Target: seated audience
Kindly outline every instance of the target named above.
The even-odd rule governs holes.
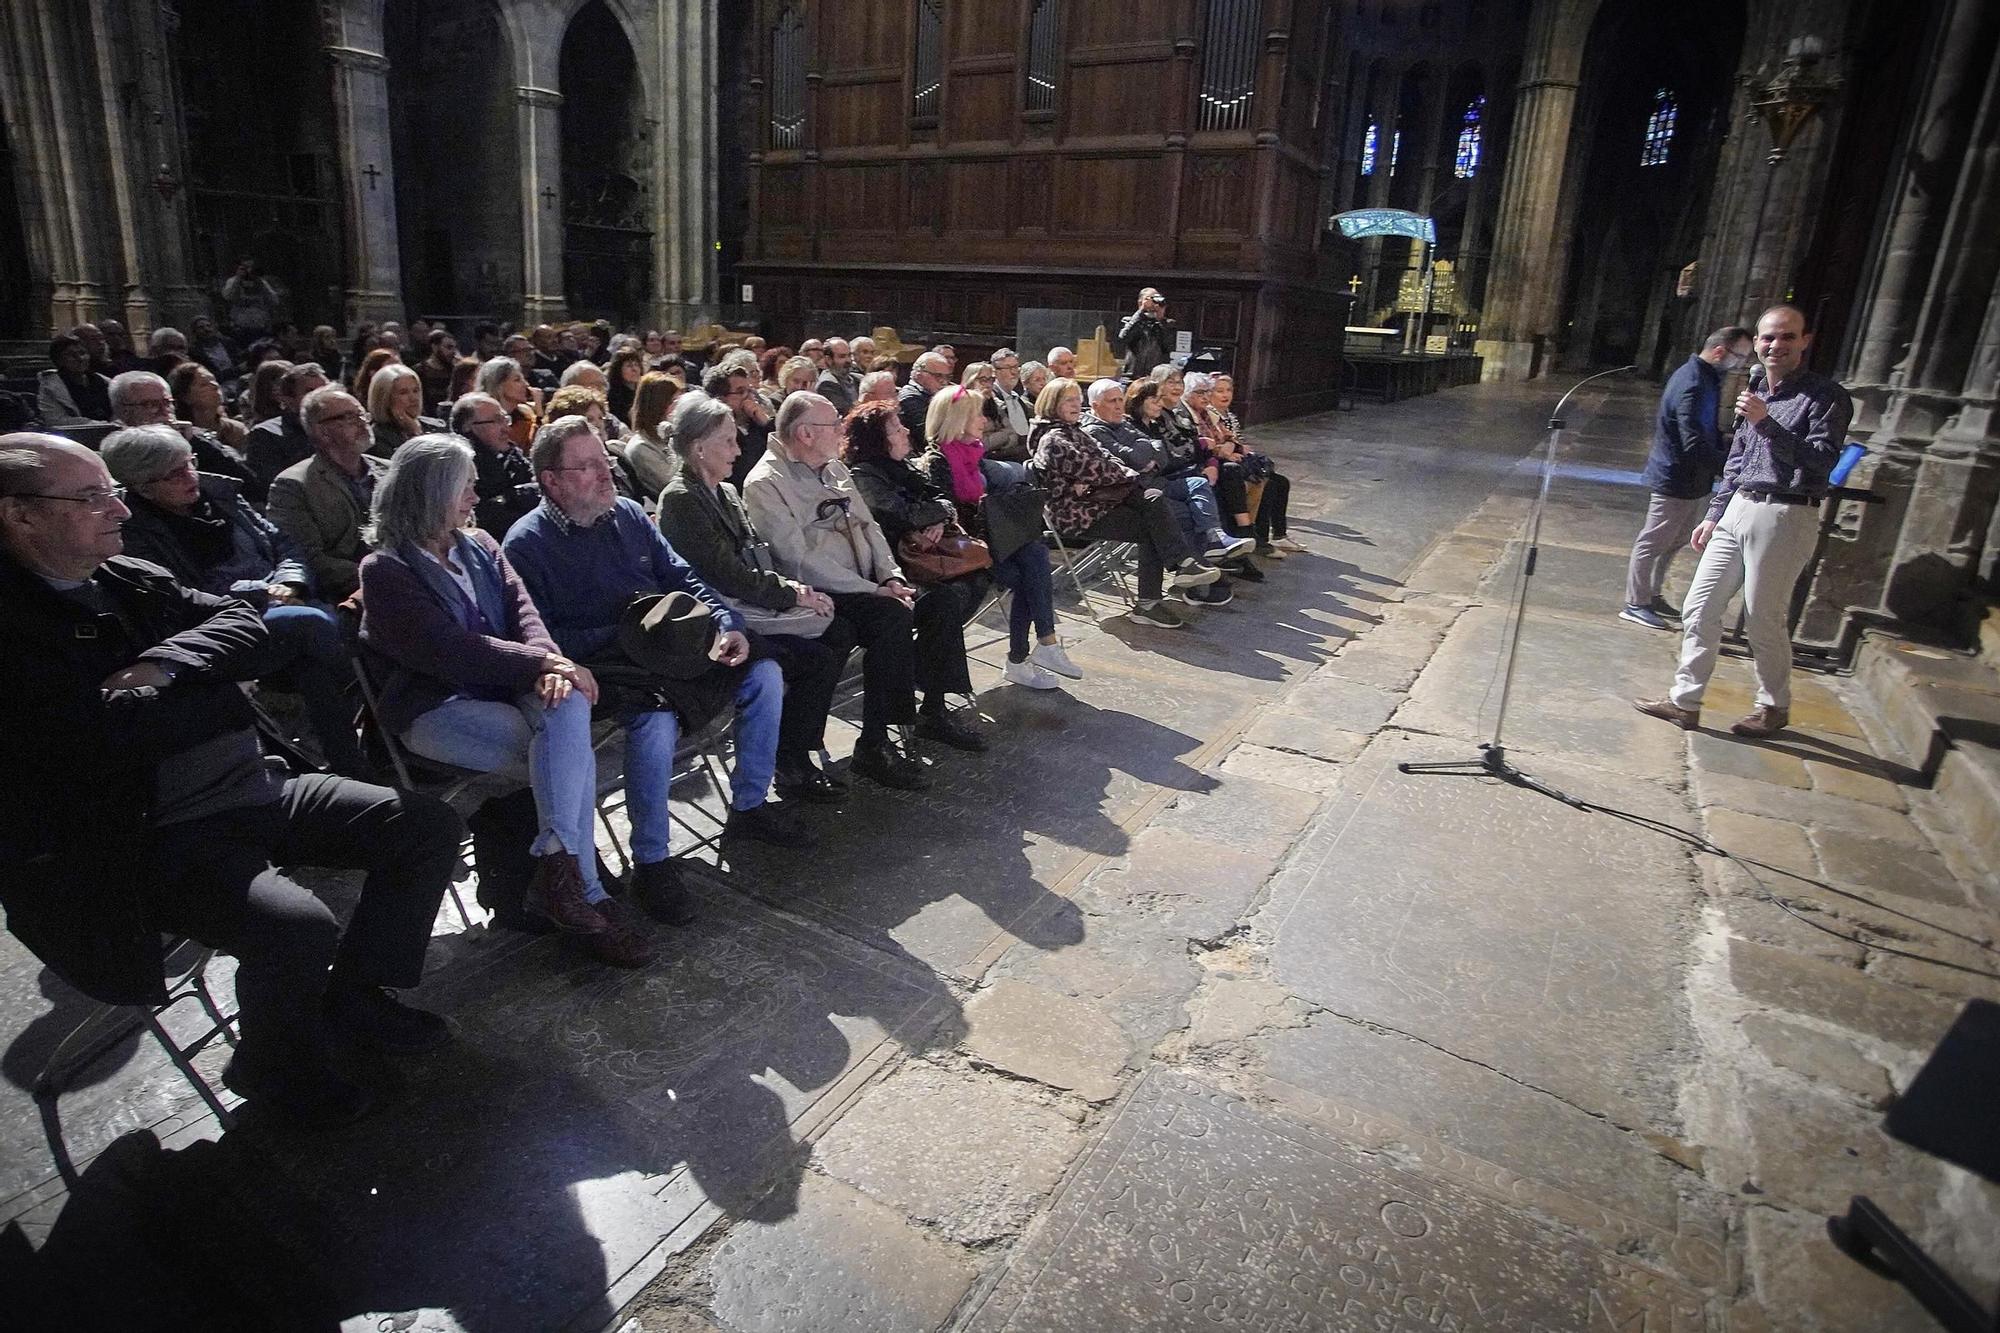
[[[464,826],[441,801],[319,773],[283,778],[267,765],[239,682],[260,670],[269,630],[250,604],[189,589],[155,566],[119,555],[127,510],[100,458],[78,445],[47,435],[0,436],[0,607],[11,686],[0,709],[0,728],[36,762],[0,765],[0,891],[9,930],[64,979],[103,1003],[164,1003],[162,931],[186,936],[234,955],[239,1036],[221,1080],[258,1109],[310,1126],[352,1122],[377,1104],[377,1092],[334,1071],[326,1051],[335,1034],[399,1053],[429,1050],[450,1038],[444,1019],[406,1005],[389,990],[419,985],[433,921],[457,861]],[[348,926],[277,866],[344,866],[368,871]]]
[[[471,450],[455,437],[432,435],[408,443],[387,465],[375,498],[370,534],[379,548],[362,565],[363,607],[360,634],[366,653],[385,664],[376,720],[416,754],[460,768],[524,777],[533,790],[539,827],[529,852],[538,859],[523,901],[523,910],[581,938],[597,958],[614,966],[641,967],[653,954],[643,930],[597,879],[595,840],[597,772],[590,716],[600,691],[591,672],[560,652],[525,588],[490,534],[463,528],[475,504]],[[629,776],[634,801],[651,778],[636,768]]]
[[[267,487],[284,471],[312,456],[312,443],[300,415],[300,408],[306,396],[330,382],[317,363],[305,362],[292,365],[278,376],[275,386],[278,414],[253,426],[249,434],[246,452],[250,470]]]
[[[531,386],[518,361],[508,355],[485,359],[480,365],[473,381],[477,391],[493,397],[508,411],[510,418],[510,435],[517,446],[526,449],[540,423],[539,395]]]
[[[631,420],[632,404],[639,385],[646,372],[647,356],[641,349],[625,348],[614,354],[605,368],[605,376],[608,382],[607,406],[610,413],[623,421]]]
[[[527,335],[517,333],[507,336],[503,341],[501,354],[515,361],[529,386],[539,392],[553,391],[557,386],[554,374],[543,367],[533,342]]]
[[[375,346],[365,354],[358,367],[349,386],[349,392],[360,402],[368,402],[370,389],[375,378],[385,367],[402,364],[400,354],[388,346]],[[376,334],[374,341],[380,342],[381,334]]]
[[[812,361],[815,377],[828,366],[828,359],[823,340],[816,338],[806,338],[800,345],[798,354]]]
[[[794,354],[789,347],[781,345],[766,349],[758,354],[759,377],[756,392],[768,411],[774,416],[783,399],[784,391],[781,381],[781,370]]]
[[[99,325],[87,321],[73,327],[69,333],[82,342],[88,355],[90,369],[103,377],[107,382],[112,375],[119,372],[110,365],[108,341]]]
[[[1135,543],[1139,558],[1138,600],[1130,614],[1141,622],[1164,628],[1181,628],[1188,622],[1163,600],[1166,569],[1173,569],[1172,585],[1179,589],[1214,584],[1221,572],[1199,560],[1185,538],[1166,493],[1155,487],[1142,486],[1136,473],[1100,448],[1081,427],[1083,393],[1073,379],[1051,378],[1037,403],[1038,420],[1031,429],[1034,452],[1031,467],[1037,482],[1050,492],[1049,515],[1057,533],[1068,543],[1104,540]]]
[[[897,413],[910,437],[915,441],[925,437],[927,415],[933,396],[950,382],[948,361],[936,351],[919,354],[912,366],[909,381],[900,390],[897,397]]]
[[[205,315],[195,317],[190,324],[188,346],[190,357],[206,367],[218,380],[232,378],[236,372],[239,355],[237,348],[219,332],[213,319]]]
[[[857,402],[881,401],[894,403],[899,391],[895,373],[889,370],[873,370],[861,377]]]
[[[1026,437],[1032,417],[1032,400],[1025,396],[1020,379],[1021,365],[1018,353],[1006,346],[994,352],[992,363],[993,381],[984,392],[982,436],[987,459],[1019,463],[1027,462]]]
[[[1247,538],[1232,537],[1225,529],[1213,486],[1202,471],[1202,455],[1192,441],[1160,434],[1158,384],[1142,380],[1132,391],[1141,419],[1129,416],[1126,388],[1116,379],[1106,378],[1094,382],[1089,389],[1090,408],[1082,420],[1085,431],[1100,447],[1138,474],[1146,485],[1163,488],[1183,516],[1183,527],[1190,540],[1209,562],[1232,560],[1250,551],[1254,543]]]
[[[369,549],[365,537],[374,489],[388,464],[365,453],[370,437],[368,414],[351,395],[330,384],[308,394],[301,405],[301,421],[313,444],[313,456],[285,470],[271,484],[267,506],[268,517],[299,548],[322,596],[330,602],[341,603],[357,590],[359,562]]]
[[[310,343],[307,350],[308,357],[322,368],[324,374],[332,381],[337,382],[343,378],[345,370],[350,363],[345,352],[340,345],[338,332],[329,325],[317,325],[312,331]]]
[[[579,381],[562,387],[549,399],[547,413],[550,420],[572,415],[584,417],[601,440],[608,444],[619,437],[614,428],[616,424],[607,413],[604,393]],[[601,369],[586,360],[578,360],[570,368],[587,367],[602,377]]]
[[[675,399],[682,391],[682,384],[666,373],[652,371],[644,375],[634,396],[630,431],[624,443],[623,456],[642,495],[650,502],[664,489],[676,471],[676,465],[665,444],[661,429],[666,422]]]
[[[510,418],[500,403],[489,395],[474,392],[463,396],[453,406],[450,419],[451,432],[472,442],[477,503],[473,512],[478,525],[498,542],[504,540],[513,523],[540,504],[541,492],[528,457],[513,441],[509,433]]]
[[[628,679],[640,667],[627,653],[618,628],[629,604],[638,596],[685,593],[706,608],[716,628],[707,671],[678,680],[656,675],[632,695],[649,703],[626,725],[627,811],[633,822],[633,853],[643,868],[637,879],[642,905],[669,921],[684,920],[688,905],[669,857],[668,789],[678,734],[696,734],[724,709],[734,708],[734,765],[724,839],[746,837],[779,845],[808,846],[813,838],[789,811],[768,801],[775,766],[783,697],[782,675],[775,661],[753,660],[741,617],[698,579],[635,502],[616,496],[603,443],[580,417],[553,420],[538,433],[532,456],[545,501],[511,529],[503,550],[545,613],[548,630],[564,653],[614,680]]]
[[[754,361],[746,364],[747,354],[732,352],[720,359],[703,377],[703,391],[710,399],[721,402],[730,409],[737,426],[737,456],[729,478],[739,489],[748,472],[763,455],[772,427],[772,417],[754,391],[755,379]]]
[[[125,554],[163,566],[181,585],[219,597],[238,597],[260,611],[269,632],[268,661],[258,676],[275,675],[304,698],[312,726],[330,768],[350,776],[368,776],[354,732],[354,709],[345,696],[351,682],[346,651],[330,608],[312,601],[313,582],[302,558],[286,537],[246,501],[239,480],[198,471],[190,445],[170,427],[157,425],[120,430],[107,438],[99,450],[115,481],[126,488]]]
[[[474,392],[482,362],[474,357],[461,357],[452,365],[448,392],[444,403],[454,403],[467,392]]]
[[[826,367],[817,378],[814,389],[834,404],[843,417],[851,410],[858,396],[858,375],[854,367],[854,355],[850,344],[844,338],[834,337],[825,341]]]
[[[148,355],[141,368],[151,371],[163,378],[173,369],[189,359],[189,345],[185,333],[170,327],[161,327],[153,330],[148,337]]]
[[[1076,371],[1076,354],[1073,349],[1061,345],[1050,349],[1047,360],[1047,365],[1052,378],[1061,378],[1074,379]]]
[[[949,386],[935,394],[926,422],[931,448],[912,459],[912,443],[897,417],[875,413],[880,429],[850,424],[844,455],[857,486],[894,548],[912,536],[926,545],[953,531],[986,539],[981,505],[990,481],[983,471],[980,394],[961,386]],[[1056,637],[1051,568],[1046,548],[1036,539],[994,556],[991,578],[1012,593],[1009,617],[1009,649],[1004,679],[1034,689],[1058,688],[1057,676],[1082,677]],[[983,601],[990,581],[983,575],[961,577],[924,590],[922,599],[953,591],[960,601],[958,620],[967,621]],[[1039,637],[1031,649],[1030,629]]]
[[[244,450],[247,443],[248,427],[224,411],[222,387],[215,374],[205,365],[198,362],[188,362],[178,367],[167,377],[173,412],[197,430],[212,433],[238,462],[247,464]]]
[[[120,321],[113,319],[100,319],[96,325],[105,341],[107,365],[103,372],[112,377],[130,371],[150,368],[134,347],[131,336]]]
[[[677,400],[670,424],[681,466],[657,500],[660,532],[703,582],[743,617],[759,653],[776,661],[784,678],[784,702],[776,750],[775,788],[783,797],[838,802],[846,784],[818,768],[814,755],[824,748],[825,721],[846,662],[856,641],[852,626],[838,617],[828,596],[777,572],[729,477],[736,461],[740,437],[732,408],[703,392],[692,391]]]
[[[864,653],[863,729],[852,760],[853,771],[885,785],[913,789],[925,778],[909,735],[891,738],[891,727],[971,752],[986,748],[977,732],[950,717],[949,694],[970,692],[962,627],[954,599],[924,599],[898,566],[887,539],[837,456],[841,446],[841,422],[826,399],[808,390],[786,400],[765,454],[745,483],[744,500],[752,521],[770,544],[778,572],[829,594],[840,615],[852,624]],[[860,406],[847,426],[880,433],[880,418],[896,414],[889,404]],[[925,697],[919,710],[914,695],[919,688]]]
[[[280,414],[277,386],[280,377],[294,364],[277,356],[261,360],[239,390],[238,406],[245,418],[245,425],[250,430]],[[250,440],[246,429],[244,448],[247,458]]]
[[[190,445],[200,470],[226,476],[244,483],[247,494],[254,504],[263,498],[263,488],[238,453],[224,445],[214,433],[196,428],[192,423],[174,418],[171,391],[163,377],[148,371],[130,371],[113,378],[108,390],[114,420],[127,427],[166,425],[177,431]]]
[[[52,428],[91,424],[112,420],[108,395],[109,379],[93,368],[85,341],[74,333],[57,335],[49,344],[49,358],[53,368],[39,372],[37,389],[38,414],[44,425]]]
[[[420,379],[422,408],[441,411],[457,399],[451,390],[454,370],[459,358],[457,341],[448,329],[440,327],[431,331],[426,342],[426,355],[414,367]]]
[[[1022,401],[1030,410],[1030,420],[1033,415],[1033,409],[1052,374],[1043,362],[1031,361],[1021,364],[1019,390]]]
[[[1244,439],[1240,421],[1232,410],[1234,391],[1233,376],[1223,374],[1214,376],[1208,404],[1217,434],[1233,441],[1245,457],[1253,474],[1262,470],[1262,490],[1252,507],[1255,513],[1253,534],[1257,543],[1256,554],[1276,559],[1305,552],[1306,548],[1288,536],[1289,479],[1275,469],[1266,456],[1248,447]]]
[[[422,381],[416,371],[398,361],[380,369],[371,381],[366,401],[372,422],[372,442],[367,452],[383,458],[390,458],[400,446],[418,435],[441,433],[445,428],[445,422],[422,414],[424,396]]]

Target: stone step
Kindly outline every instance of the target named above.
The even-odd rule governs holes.
[[[1931,785],[1941,813],[1969,844],[1992,874],[1979,888],[1988,905],[2000,904],[2000,669],[1976,656],[1904,640],[1881,630],[1866,633],[1856,659],[1856,677],[1899,745]]]

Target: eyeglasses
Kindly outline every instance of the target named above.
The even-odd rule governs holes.
[[[172,404],[168,397],[141,399],[125,399],[122,405],[129,409],[141,409],[157,411],[170,411]]]
[[[476,419],[467,423],[470,427],[493,426],[507,426],[511,424],[507,418],[501,417],[493,417],[482,419]]]
[[[343,412],[318,418],[318,424],[322,425],[333,424],[350,421],[368,422],[369,417],[366,411],[358,410],[354,412]]]
[[[832,421],[819,421],[807,420],[801,423],[806,426],[823,429],[838,429],[840,422],[837,418]]]
[[[104,514],[115,504],[122,504],[128,492],[126,487],[119,485],[108,488],[94,488],[81,495],[62,495],[50,493],[23,492],[13,493],[6,498],[53,500],[86,505],[93,513]]]

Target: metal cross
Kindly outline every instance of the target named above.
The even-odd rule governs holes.
[[[1362,281],[1358,275],[1353,275],[1348,284],[1350,290],[1350,294],[1357,294]]]
[[[544,202],[545,206],[552,206],[557,197],[557,193],[552,186],[545,186],[540,193],[540,196]]]
[[[369,180],[369,188],[372,192],[377,189],[377,182],[382,173],[372,161],[363,169],[362,174]]]

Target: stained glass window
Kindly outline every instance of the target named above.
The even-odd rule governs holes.
[[[1640,164],[1647,167],[1667,164],[1677,116],[1677,105],[1668,89],[1660,88],[1655,93],[1652,109],[1647,122]]]
[[[1364,176],[1370,176],[1374,174],[1376,162],[1378,142],[1378,126],[1371,121],[1366,127],[1362,149],[1360,172]]]
[[[1453,174],[1462,180],[1476,177],[1480,162],[1482,147],[1482,122],[1486,99],[1482,94],[1470,102],[1463,113],[1461,129],[1457,142]]]

